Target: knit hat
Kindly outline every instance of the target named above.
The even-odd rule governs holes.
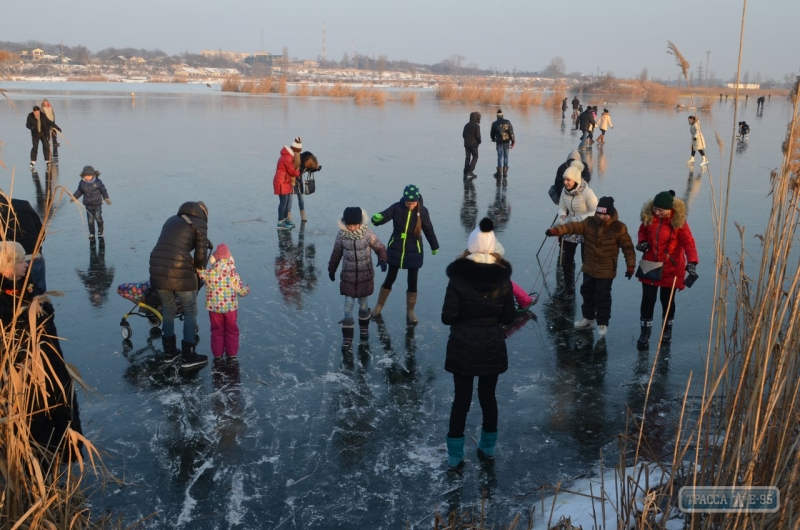
[[[0,273],[10,268],[12,268],[18,263],[25,260],[25,251],[21,244],[13,241],[2,241],[0,244]]]
[[[502,117],[503,115],[503,111],[500,109],[497,110],[497,115],[498,117]]]
[[[563,179],[569,180],[574,182],[578,185],[582,184],[582,179],[581,174],[584,168],[583,163],[578,160],[576,160],[566,169],[563,175]]]
[[[301,136],[300,138],[299,136],[295,138],[293,143],[291,144],[291,148],[294,149],[302,150],[302,143]]]
[[[612,215],[616,212],[614,205],[614,201],[613,197],[604,196],[599,199],[596,209],[596,213]]]
[[[212,255],[216,261],[220,260],[233,258],[228,247],[225,243],[220,243],[214,251]]]
[[[81,177],[86,176],[95,176],[99,175],[99,171],[95,171],[95,170],[92,166],[88,165],[83,167],[83,169],[80,175]]]
[[[569,155],[567,159],[568,161],[570,160],[581,161],[581,157],[579,151],[575,150],[573,150]]]
[[[403,196],[404,201],[413,202],[418,201],[421,195],[418,187],[412,184],[408,184],[404,189]]]
[[[361,225],[363,220],[362,215],[362,211],[360,207],[346,207],[343,213],[342,222],[346,225]]]
[[[468,251],[472,254],[491,254],[496,251],[497,243],[496,237],[493,231],[494,225],[492,220],[488,218],[484,218],[479,222],[479,227],[472,231],[468,240]]]
[[[659,192],[655,197],[653,201],[653,207],[666,210],[670,210],[673,209],[673,204],[674,200],[675,192],[674,190]]]

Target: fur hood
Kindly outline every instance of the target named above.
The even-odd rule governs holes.
[[[463,280],[471,283],[475,282],[480,283],[496,283],[510,279],[512,272],[511,264],[504,259],[500,259],[494,264],[477,263],[467,258],[458,258],[447,267],[446,273],[449,278]]]
[[[682,228],[686,222],[687,216],[687,210],[685,202],[677,197],[674,197],[673,202],[672,216],[670,221],[673,228],[678,229]],[[653,220],[653,214],[652,209],[654,200],[650,198],[643,206],[641,212],[641,220],[644,225],[650,225]]]

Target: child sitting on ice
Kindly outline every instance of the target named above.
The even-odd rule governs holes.
[[[239,329],[237,324],[238,306],[238,297],[246,297],[251,289],[243,284],[236,270],[233,258],[226,244],[221,243],[213,253],[209,261],[210,268],[197,271],[199,276],[206,284],[206,308],[209,312],[211,331],[211,347],[215,364],[222,361],[223,355],[227,354],[229,362],[237,362],[237,356],[239,348]]]
[[[342,346],[343,353],[347,351],[352,344],[354,332],[353,306],[357,298],[359,305],[358,316],[361,340],[369,338],[368,330],[371,314],[368,305],[368,298],[374,291],[374,271],[371,259],[371,251],[374,250],[378,257],[378,265],[384,273],[387,268],[387,249],[369,227],[367,213],[359,207],[349,207],[344,210],[342,218],[338,222],[339,229],[328,265],[329,276],[332,282],[336,280],[336,271],[341,260],[342,268],[340,276],[340,294],[345,296],[344,317],[341,322],[343,339]]]

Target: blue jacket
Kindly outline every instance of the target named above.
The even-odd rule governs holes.
[[[86,206],[92,206],[101,205],[104,199],[108,199],[109,197],[106,188],[98,176],[87,182],[81,178],[77,191],[73,194],[76,199],[84,196],[83,203]]]
[[[423,263],[423,251],[422,238],[415,235],[414,231],[418,217],[422,223],[422,230],[432,250],[439,250],[439,245],[429,215],[420,198],[417,211],[412,211],[407,208],[403,199],[381,212],[383,219],[374,225],[378,226],[393,221],[393,231],[387,247],[388,259],[388,264],[402,269],[422,268]]]

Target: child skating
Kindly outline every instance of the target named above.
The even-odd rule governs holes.
[[[95,170],[92,166],[85,166],[81,173],[81,180],[78,187],[71,200],[73,202],[83,196],[83,204],[87,213],[87,220],[90,240],[95,239],[95,223],[96,223],[98,236],[103,237],[104,229],[104,223],[102,215],[102,204],[104,200],[107,205],[112,204],[104,184],[99,178],[100,172]]]

